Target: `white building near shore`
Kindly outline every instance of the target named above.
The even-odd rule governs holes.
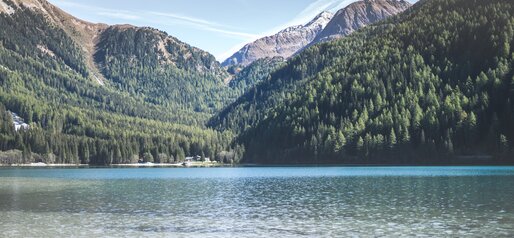
[[[189,157],[185,157],[185,162],[202,162],[201,156],[197,155],[198,156]],[[206,162],[211,162],[210,158],[209,157],[205,157],[204,160]]]

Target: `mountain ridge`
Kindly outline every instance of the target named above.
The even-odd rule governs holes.
[[[128,24],[118,24],[110,25],[103,23],[93,23],[77,18],[45,0],[1,0],[2,4],[0,9],[7,13],[7,7],[10,7],[11,14],[19,8],[26,7],[32,10],[40,12],[51,22],[65,31],[77,44],[84,52],[85,60],[88,70],[92,73],[91,80],[104,86],[109,80],[104,75],[100,66],[95,60],[94,56],[99,51],[98,44],[102,36],[108,29],[129,30],[144,30],[153,32],[160,35],[163,41],[173,43],[179,45],[179,49],[183,49],[187,48],[194,51],[209,57],[215,58],[210,53],[196,47],[191,46],[164,32],[151,27],[140,27]],[[223,78],[229,77],[221,70],[220,65],[211,60],[210,64],[203,67],[199,63],[194,70],[205,71],[209,71],[211,68],[219,74],[223,74]],[[161,52],[164,60],[171,64],[174,64],[173,59],[166,57],[170,55],[162,44],[164,42],[160,42],[154,47]],[[190,54],[184,54],[185,57]],[[162,36],[163,32],[166,36]]]
[[[93,23],[77,18],[45,0],[0,0],[2,6],[4,6],[4,12],[8,12],[5,6],[9,6],[9,3],[13,3],[19,8],[26,7],[33,10],[38,11],[44,15],[46,19],[50,20],[52,23],[61,28],[76,41],[77,45],[86,53],[84,56],[89,70],[93,73],[92,80],[102,85],[105,79],[99,70],[92,56],[96,50],[95,46],[99,36],[103,30],[110,26],[102,23]],[[18,9],[11,7],[11,14]]]
[[[307,23],[303,25],[292,26],[284,29],[275,34],[258,39],[253,42],[246,45],[241,49],[230,57],[223,61],[222,66],[241,65],[246,66],[257,59],[278,57],[287,58],[291,56],[310,42],[326,25],[334,14],[325,11],[318,14],[317,16]]]
[[[368,25],[395,15],[404,11],[412,5],[404,0],[364,0],[352,3],[346,7],[337,11],[331,21],[327,25],[316,37],[309,45],[332,40],[347,36],[356,30]]]
[[[412,5],[404,0],[361,0],[352,3],[344,8],[337,11],[335,14],[325,11],[319,14],[305,25],[292,26],[282,30],[275,34],[258,39],[253,42],[246,45],[223,62],[221,66],[232,66],[237,65],[246,66],[258,59],[265,58],[282,57],[286,59],[297,54],[306,48],[317,43],[339,38],[349,35],[354,31],[368,25],[379,21],[402,12]],[[314,29],[308,29],[313,25],[318,27]],[[310,32],[306,35],[297,32]],[[283,46],[286,50],[282,51]]]

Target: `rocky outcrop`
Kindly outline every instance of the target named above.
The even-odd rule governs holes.
[[[395,15],[404,11],[412,5],[408,2],[403,0],[366,0],[357,2],[351,4],[345,8],[338,11],[324,29],[316,37],[311,43],[310,45],[331,40],[340,38],[346,36],[359,29],[370,24],[380,21],[388,17]]]

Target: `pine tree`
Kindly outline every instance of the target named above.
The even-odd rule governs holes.
[[[397,142],[396,136],[395,132],[393,128],[391,128],[391,130],[389,134],[388,140],[389,144],[389,148],[391,149],[395,147]]]

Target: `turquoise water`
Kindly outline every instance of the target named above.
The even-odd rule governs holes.
[[[0,237],[35,237],[75,236],[82,237],[101,236],[124,237],[128,236],[149,237],[304,237],[425,235],[430,236],[488,236],[514,237],[514,167],[243,167],[239,168],[146,168],[114,169],[108,168],[90,169],[24,169],[6,168],[0,169]]]

